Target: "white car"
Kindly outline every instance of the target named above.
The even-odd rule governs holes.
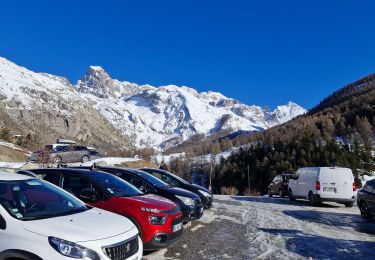
[[[136,227],[129,219],[106,211],[90,207],[66,192],[50,183],[20,174],[0,173],[0,259],[38,260],[81,259],[91,260],[108,259],[116,260],[125,259],[138,260],[142,258],[143,246]]]
[[[301,198],[308,199],[312,205],[316,206],[323,201],[332,201],[342,203],[347,207],[352,207],[356,196],[356,186],[353,175],[351,170],[347,168],[333,167],[307,167],[305,168],[300,168],[293,177],[289,180],[288,189],[290,199]]]

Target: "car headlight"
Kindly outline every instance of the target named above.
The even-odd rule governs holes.
[[[211,198],[213,196],[211,194],[207,192],[202,190],[198,190],[199,192],[200,193],[204,196],[208,198]]]
[[[156,213],[160,213],[161,211],[157,209],[153,208],[149,208],[141,207],[141,210],[147,212]]]
[[[194,201],[190,198],[182,196],[175,196],[182,201],[185,205],[189,206],[193,206],[195,205]]]
[[[68,257],[77,259],[96,260],[100,260],[100,258],[95,251],[76,244],[68,241],[53,237],[49,237],[49,242],[52,247],[58,252],[63,255]]]
[[[149,222],[154,225],[164,225],[165,222],[167,218],[167,216],[150,216],[149,218]]]

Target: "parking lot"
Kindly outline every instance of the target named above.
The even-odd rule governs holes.
[[[143,259],[310,259],[374,259],[375,237],[375,223],[366,221],[361,218],[357,207],[346,208],[342,205],[334,203],[325,203],[320,207],[311,207],[308,202],[300,201],[290,201],[286,199],[262,197],[243,197],[215,196],[215,202],[213,208],[205,212],[204,216],[200,220],[185,225],[185,233],[183,239],[176,244],[169,248],[146,254]]]

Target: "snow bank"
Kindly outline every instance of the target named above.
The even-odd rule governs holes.
[[[6,162],[0,162],[0,168],[16,169],[20,168],[26,164],[27,163],[21,162],[23,163]]]
[[[81,164],[83,166],[92,166],[94,162],[95,163],[99,165],[103,165],[110,166],[119,165],[122,163],[129,162],[133,162],[141,160],[136,158],[131,158],[113,157],[103,157],[105,158],[100,158],[86,162]]]

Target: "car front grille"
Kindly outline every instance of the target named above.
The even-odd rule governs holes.
[[[182,217],[176,217],[178,218],[174,218],[171,223],[172,227],[173,226],[182,222]]]
[[[162,211],[161,213],[165,213],[169,215],[172,215],[177,213],[180,212],[180,208],[178,207],[174,207],[174,208],[167,210]]]
[[[124,260],[137,253],[139,248],[138,240],[138,236],[137,236],[135,237],[134,237],[129,240],[122,242],[118,244],[102,248],[104,252],[110,259],[115,260]]]
[[[198,199],[194,199],[194,202],[196,206],[201,206],[202,204],[202,200],[201,202],[200,198],[196,198]]]

